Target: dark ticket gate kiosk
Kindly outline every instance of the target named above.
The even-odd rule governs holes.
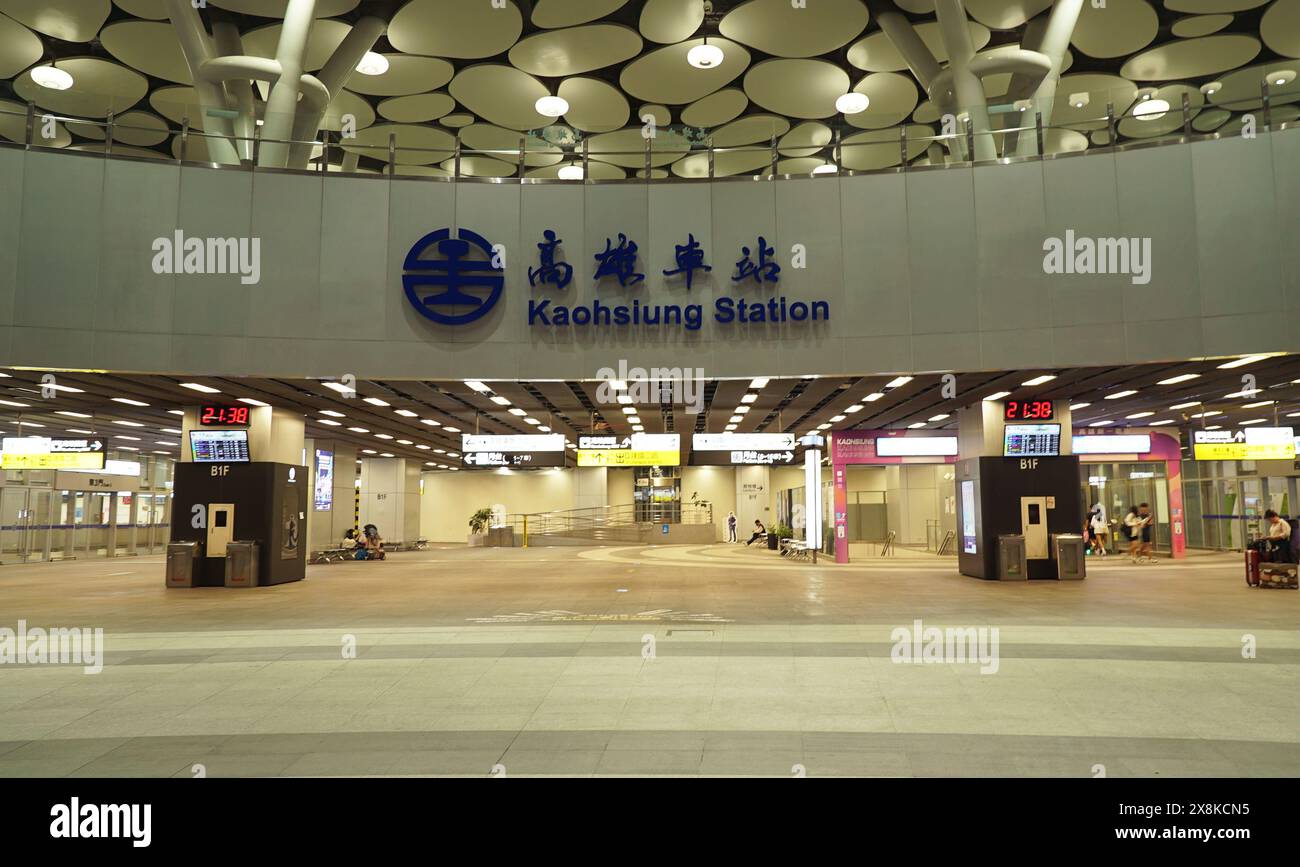
[[[304,579],[307,558],[305,521],[311,475],[305,467],[276,463],[231,463],[177,463],[175,472],[171,542],[196,542],[193,586],[226,586],[226,547],[250,541],[257,543],[257,584],[265,587]]]
[[[1052,549],[1055,536],[1078,535],[1084,521],[1078,492],[1079,462],[1075,455],[1045,457],[977,457],[956,463],[957,505],[957,525],[961,530],[958,557],[961,574],[984,579],[1013,578],[1052,579],[1064,576]],[[1008,536],[1023,537],[1025,574],[1000,576],[999,549],[1014,549]]]

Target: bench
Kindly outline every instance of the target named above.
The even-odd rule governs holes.
[[[356,549],[333,548],[313,552],[310,557],[309,562],[315,564],[326,564],[338,561],[342,561],[354,559]]]
[[[808,545],[804,541],[791,538],[782,540],[780,546],[780,555],[786,557],[793,559],[810,559],[811,555],[811,550]]]

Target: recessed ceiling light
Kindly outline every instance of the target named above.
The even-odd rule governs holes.
[[[1200,374],[1192,373],[1187,373],[1160,380],[1156,385],[1171,385],[1176,384],[1194,379],[1199,378]]]
[[[349,427],[348,430],[355,433],[370,433],[369,429],[364,428],[360,427]]]
[[[729,423],[733,424],[737,424],[743,421],[744,417],[740,415],[734,415],[729,418]]]
[[[1033,378],[1022,383],[1022,386],[1035,386],[1043,384],[1057,378],[1057,376],[1044,374]]]
[[[907,427],[910,429],[919,429],[925,427],[925,422],[918,422],[912,424]]]
[[[927,419],[931,422],[937,422],[945,420],[949,418],[951,414],[938,414]]]
[[[1006,391],[1000,391],[989,395],[982,399],[985,401],[998,401],[1008,396],[1012,392]]]
[[[362,399],[367,403],[375,406],[384,407],[390,407],[389,403],[381,399],[373,397],[369,397]]]
[[[343,413],[332,410],[325,409],[327,410],[321,410],[321,414],[335,418],[342,418],[347,417]]]
[[[1201,413],[1191,415],[1191,418],[1202,418],[1218,416],[1224,414],[1220,411],[1206,411]]]
[[[751,408],[747,405],[740,405],[735,408],[734,413],[739,414],[745,414],[749,412]]]
[[[238,401],[250,405],[260,407],[267,407],[271,405],[256,399],[250,398],[237,398]]]
[[[527,411],[517,407],[509,409],[510,414],[518,417],[522,417],[527,415]]]
[[[624,405],[629,405],[633,403],[631,396],[619,394],[616,398],[618,403]]]
[[[51,389],[57,391],[72,393],[84,393],[85,390],[60,384],[52,383],[42,383],[42,389]]]
[[[385,74],[390,68],[390,61],[381,54],[368,50],[354,69],[359,73],[369,76],[376,76]]]
[[[132,427],[143,427],[146,426],[138,422],[123,420],[114,420],[113,423],[115,424]]]
[[[23,408],[30,407],[30,404],[1,399],[0,400],[0,405]]]
[[[749,404],[754,403],[757,399],[759,395],[750,393],[744,395],[741,399],[741,403]]]
[[[30,73],[32,80],[40,86],[48,89],[60,91],[66,90],[72,87],[74,83],[74,77],[69,73],[52,65],[44,65],[33,68]]]
[[[111,401],[138,407],[146,407],[150,405],[147,403],[127,398],[112,398]]]
[[[316,419],[317,423],[324,425],[331,426],[341,426],[342,423],[334,420],[328,419]]]
[[[1119,399],[1133,395],[1138,393],[1137,390],[1128,389],[1130,390],[1124,390],[1112,393],[1104,396],[1104,399],[1109,400]]]
[[[178,415],[179,416],[183,416],[184,412],[181,410],[167,410],[168,414]]]
[[[838,423],[844,421],[846,416],[842,414],[840,415],[836,415],[828,420],[832,423]]]
[[[1271,405],[1276,402],[1272,400],[1263,401],[1253,402],[1248,404],[1244,404],[1241,408],[1255,408],[1257,407]]]
[[[409,418],[413,418],[418,417],[418,413],[405,409],[399,409],[395,410],[395,414],[405,417]]]
[[[1176,423],[1176,421],[1172,419],[1165,419],[1161,420],[1155,420],[1147,423],[1152,426],[1170,425]]]
[[[477,392],[483,393],[492,390],[481,381],[471,380],[467,380],[463,383],[468,387]]]
[[[568,112],[570,108],[570,104],[566,100],[558,96],[548,95],[538,99],[535,104],[535,109],[537,113],[547,117],[553,118],[562,116]]]
[[[1218,369],[1231,369],[1253,363],[1269,357],[1265,355],[1252,355],[1238,358],[1222,364],[1218,365]]]
[[[729,424],[725,426],[725,431],[731,432],[737,429],[737,424]]]
[[[355,394],[355,388],[336,382],[322,382],[323,386],[344,395],[351,395]]]
[[[885,396],[883,393],[876,392],[866,395],[863,399],[864,402],[874,402],[879,400]]]
[[[381,433],[379,434],[375,434],[376,437],[383,440],[392,440],[395,438],[391,435]]]
[[[817,427],[817,431],[829,429],[832,426],[829,424],[822,424]]]
[[[155,441],[155,445],[173,446],[177,444],[170,441]]]
[[[207,394],[218,394],[222,392],[218,389],[198,383],[180,383],[181,387]]]
[[[913,377],[909,376],[899,376],[887,383],[884,387],[887,389],[893,389],[898,388],[912,381]]]
[[[171,434],[180,435],[184,432],[179,429],[169,428],[160,428],[161,432]]]
[[[449,433],[459,433],[461,432],[459,428],[453,427],[447,426],[449,427],[444,427],[444,430]]]
[[[435,420],[431,419],[421,419],[421,424],[433,427],[440,427],[441,423]]]
[[[56,411],[56,414],[69,417],[78,418],[92,418],[92,415],[70,411]]]
[[[374,455],[379,453],[376,450],[370,449],[361,449],[363,454]]]
[[[1154,412],[1150,411],[1145,411],[1124,416],[1127,419],[1136,419],[1149,417],[1155,414]]]
[[[511,402],[509,399],[498,395],[494,395],[489,399],[496,404],[502,406],[510,406]]]
[[[1073,411],[1085,408],[1091,406],[1091,403],[1087,402],[1080,402],[1082,403],[1071,404],[1069,408]]]
[[[1242,397],[1250,397],[1258,393],[1263,390],[1258,388],[1252,389],[1243,390],[1225,395],[1225,398],[1230,399]]]
[[[68,429],[68,432],[71,433],[83,435],[92,435],[95,433],[93,431],[82,429]]]
[[[114,435],[113,439],[120,439],[130,441],[141,441],[139,437],[136,437],[124,435]]]
[[[1265,423],[1269,419],[1259,418],[1257,419],[1246,420],[1239,423],[1241,426],[1254,425],[1254,424]]]
[[[538,431],[545,433],[549,433],[553,430],[548,426],[543,425],[538,427]]]
[[[1170,410],[1179,410],[1193,407],[1201,405],[1201,401],[1193,401],[1189,402],[1185,402],[1171,406]]]
[[[838,97],[835,103],[836,110],[842,114],[849,115],[859,113],[866,110],[870,104],[870,99],[866,94],[855,92],[849,92]]]
[[[635,407],[629,406],[624,406],[620,408],[624,414],[629,415],[635,415],[638,411]]]
[[[1100,420],[1089,423],[1088,427],[1093,427],[1106,426],[1114,424],[1114,420]]]
[[[865,408],[862,404],[855,404],[850,406],[845,409],[845,413],[850,414],[859,412]]]
[[[751,381],[749,388],[755,390],[760,390],[766,387],[769,382],[769,378],[756,378]]]

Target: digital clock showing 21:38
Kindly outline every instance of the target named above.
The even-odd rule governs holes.
[[[1053,400],[1029,400],[1025,401],[1007,401],[1005,405],[1005,421],[1033,421],[1040,420],[1045,421],[1053,419],[1054,413]]]
[[[220,405],[201,405],[199,415],[199,425],[204,426],[247,426],[250,422],[250,406]]]

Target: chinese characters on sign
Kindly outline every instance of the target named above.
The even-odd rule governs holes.
[[[636,270],[639,246],[624,233],[619,232],[616,247],[612,238],[607,238],[605,250],[593,256],[598,263],[593,278],[614,277],[624,287],[641,283],[646,276]],[[548,229],[543,232],[543,241],[537,244],[539,252],[539,267],[528,269],[529,283],[533,286],[550,284],[559,289],[565,289],[573,279],[573,267],[566,262],[556,260],[557,249],[563,243],[555,230]],[[757,263],[749,246],[741,246],[742,259],[736,263],[736,274],[730,279],[737,283],[751,278],[758,283],[779,283],[781,267],[775,260],[775,247],[769,246],[764,236],[759,236],[756,249]],[[703,245],[690,233],[685,244],[674,245],[676,268],[661,272],[668,277],[682,275],[687,289],[692,289],[696,271],[711,272],[713,267],[706,263]]]

